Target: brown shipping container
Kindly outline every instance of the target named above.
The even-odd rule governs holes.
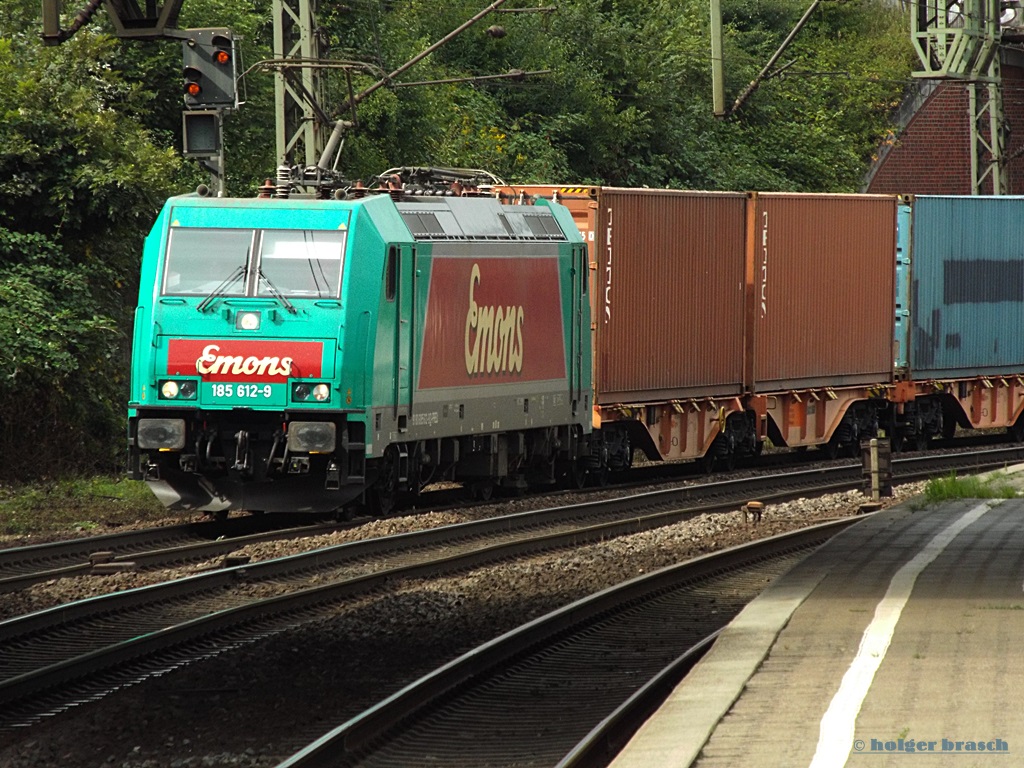
[[[753,391],[765,392],[826,386],[863,385],[891,382],[893,375],[894,278],[898,197],[891,196],[758,193],[752,196],[748,234],[748,272],[754,288],[748,321],[753,327],[754,349],[749,350]]]
[[[746,198],[744,194],[608,188],[600,189],[593,257],[597,264],[596,291],[592,300],[596,332],[595,383],[598,404],[659,402],[690,397],[740,394],[743,384],[743,329],[745,212]]]
[[[591,302],[595,332],[594,347],[596,402],[601,405],[656,403],[693,397],[741,394],[743,386],[743,354],[746,194],[668,190],[526,185],[504,191],[554,199],[569,208],[588,245],[593,266]]]

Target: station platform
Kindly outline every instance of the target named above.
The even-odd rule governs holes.
[[[996,500],[973,499],[928,505],[918,499],[878,513],[847,529],[772,584],[727,626],[714,646],[612,763],[615,768],[790,766],[825,768],[922,764],[930,766],[1024,766],[1024,499]]]

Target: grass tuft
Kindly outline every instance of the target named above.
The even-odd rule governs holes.
[[[926,485],[924,492],[929,502],[936,502],[954,499],[977,498],[1015,498],[1018,494],[1014,486],[1005,480],[1005,476],[1001,474],[996,474],[986,479],[975,476],[960,478],[953,472],[947,476],[930,480]]]
[[[18,536],[76,531],[97,532],[142,520],[156,520],[168,516],[166,510],[156,499],[145,483],[119,478],[99,476],[87,478],[71,479],[14,487],[0,487],[0,535]]]

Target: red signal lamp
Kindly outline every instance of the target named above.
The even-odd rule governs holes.
[[[231,61],[233,42],[231,37],[220,34],[214,34],[211,41],[213,46],[212,60],[216,65],[223,66],[229,65]]]
[[[202,73],[197,67],[186,66],[184,69],[184,93],[190,97],[197,98],[202,92],[202,87],[199,82],[202,78]]]

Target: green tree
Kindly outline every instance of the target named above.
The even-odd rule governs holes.
[[[509,181],[744,190],[850,191],[857,189],[879,140],[890,130],[889,115],[899,101],[913,62],[906,20],[898,9],[874,0],[822,4],[768,80],[726,121],[712,117],[706,0],[559,0],[554,13],[495,14],[462,34],[360,104],[354,115],[346,105],[350,93],[359,93],[481,10],[484,0],[352,0],[342,4],[320,4],[320,34],[332,59],[361,63],[347,77],[334,70],[328,80],[327,113],[357,122],[346,138],[340,168],[352,178],[368,179],[393,166],[438,164],[486,168]],[[205,171],[181,158],[181,43],[116,41],[103,11],[70,40],[55,49],[41,45],[38,0],[9,0],[0,6],[0,464],[0,481],[115,465],[122,451],[125,380],[141,243],[164,198],[206,181]],[[806,8],[806,0],[723,0],[727,99],[732,100],[760,70]],[[276,167],[273,75],[257,67],[244,80],[246,104],[224,122],[229,193],[246,196]],[[247,67],[271,57],[272,25],[270,0],[188,0],[179,19],[180,27],[231,27],[242,39],[242,60]],[[547,72],[533,77],[404,87],[400,83],[500,74],[516,70]],[[504,37],[484,33],[491,24],[504,26]]]
[[[5,481],[116,466],[123,443],[126,347],[142,240],[180,167],[174,151],[155,145],[136,117],[145,111],[151,95],[116,72],[119,44],[109,37],[86,29],[58,48],[44,48],[34,25],[12,33],[13,24],[24,24],[24,5],[14,5],[0,12],[0,261],[0,456],[0,478]]]

